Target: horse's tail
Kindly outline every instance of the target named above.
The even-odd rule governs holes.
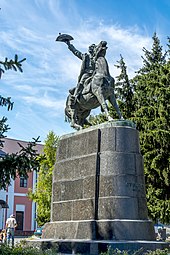
[[[67,117],[69,116],[65,114],[65,122],[69,122],[70,123],[71,122],[71,118],[69,117]]]
[[[69,111],[69,109],[66,103],[65,114],[65,121],[67,122],[71,122],[71,115]]]
[[[70,97],[70,93],[69,96],[67,98],[65,110],[65,121],[67,122],[71,122],[70,106],[69,101],[71,100]]]

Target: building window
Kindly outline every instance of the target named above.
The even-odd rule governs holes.
[[[20,177],[20,187],[22,187],[26,188],[27,186],[27,178],[23,177]]]

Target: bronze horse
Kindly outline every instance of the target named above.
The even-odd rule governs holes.
[[[66,102],[65,114],[70,122],[72,127],[76,128],[77,130],[82,129],[83,125],[88,123],[87,118],[90,114],[91,110],[101,106],[107,117],[108,121],[110,121],[113,119],[109,116],[108,107],[106,101],[107,99],[115,109],[118,115],[119,119],[123,119],[116,100],[114,92],[114,78],[110,75],[107,61],[105,57],[107,48],[107,41],[101,41],[97,46],[95,52],[95,70],[92,77],[88,78],[85,83],[82,92],[79,96],[75,102],[74,98],[74,94],[75,88],[69,91],[70,92]]]

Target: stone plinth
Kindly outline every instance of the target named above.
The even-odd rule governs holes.
[[[117,249],[121,251],[127,251],[129,255],[130,254],[136,253],[137,254],[144,254],[149,252],[147,251],[153,251],[157,249],[161,250],[170,248],[170,246],[168,242],[145,241],[125,241],[103,240],[99,240],[73,239],[74,240],[68,239],[70,240],[64,239],[39,239],[35,240],[26,240],[28,246],[43,249],[41,250],[53,249],[53,251],[56,251],[56,254],[60,254],[67,255],[65,254],[92,255],[98,255],[104,252],[108,252],[108,249],[113,250]]]
[[[138,131],[134,127],[126,126],[120,126],[125,123],[120,121],[115,123],[111,122],[93,127],[61,137],[58,149],[56,163],[53,178],[53,190],[52,203],[51,222],[46,224],[43,238],[70,239],[110,240],[144,240],[151,241],[155,240],[154,228],[152,222],[148,219],[148,215],[146,203],[145,187],[143,165],[143,159],[140,152]]]

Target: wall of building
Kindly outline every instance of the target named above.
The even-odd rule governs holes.
[[[35,230],[36,224],[35,218],[36,216],[36,207],[35,203],[28,199],[27,194],[29,189],[30,189],[34,190],[36,185],[37,177],[37,173],[35,172],[29,172],[28,175],[27,183],[26,187],[21,187],[20,177],[18,175],[15,181],[11,180],[11,184],[12,185],[8,186],[7,190],[1,190],[0,193],[0,199],[4,200],[8,204],[9,208],[1,208],[1,205],[0,208],[0,229],[4,229],[6,220],[11,214],[15,214],[18,219],[18,223],[20,229],[15,231],[21,234],[26,234],[30,232]],[[26,147],[27,142],[20,141],[6,138],[5,144],[6,144],[3,149],[5,153],[16,153],[19,149],[18,142],[20,142],[23,146],[25,145]],[[44,146],[40,144],[37,148],[39,152],[42,152],[43,147]]]
[[[12,181],[10,186],[8,187],[6,191],[1,191],[0,194],[0,199],[6,201],[9,207],[8,209],[4,208],[5,209],[1,208],[0,211],[0,229],[4,229],[6,220],[11,214],[15,214],[17,219],[17,214],[23,214],[23,225],[22,230],[25,231],[34,231],[35,227],[35,214],[36,216],[35,207],[35,203],[30,200],[27,196],[28,190],[29,188],[33,189],[33,183],[37,182],[36,181],[33,177],[37,176],[32,172],[28,174],[28,183],[27,187],[20,187],[20,179],[18,176],[15,181]]]

